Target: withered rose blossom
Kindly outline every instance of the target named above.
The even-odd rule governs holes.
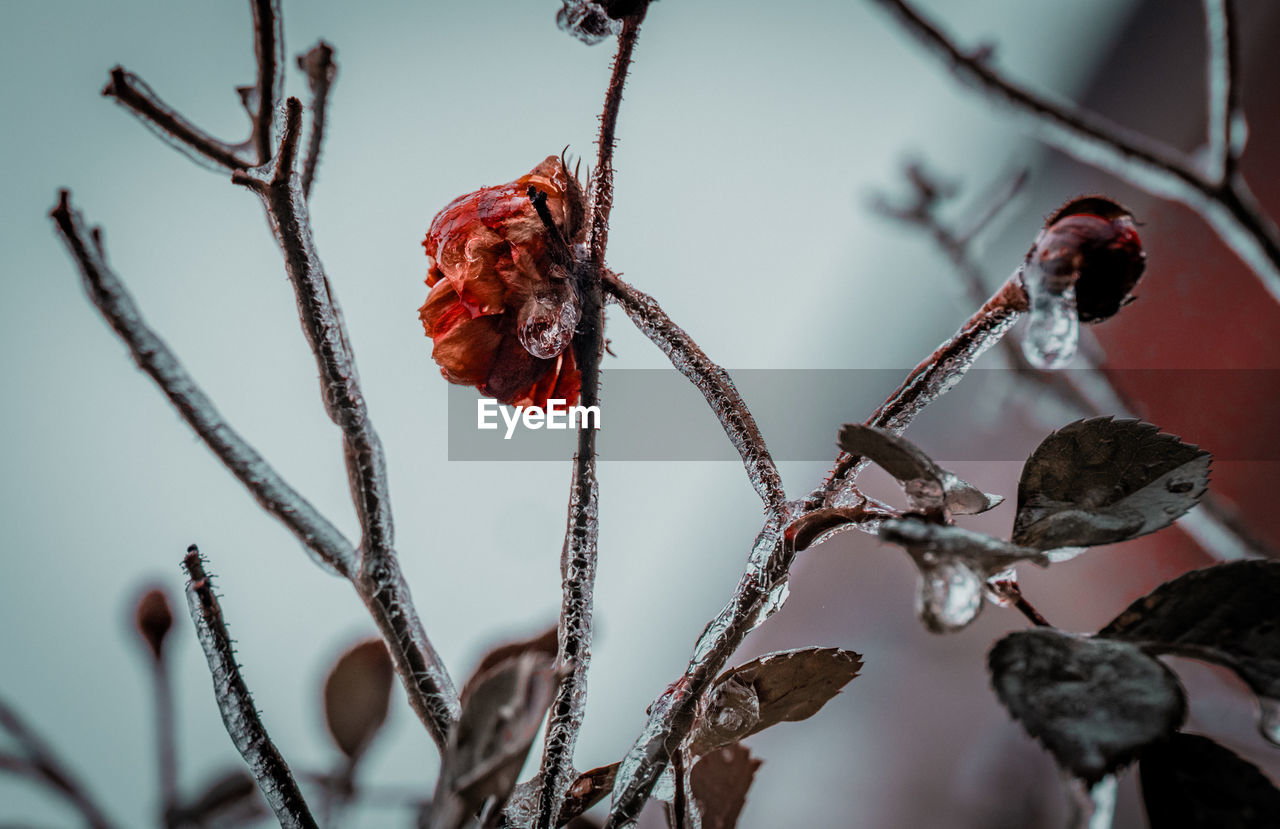
[[[578,300],[568,274],[551,256],[549,236],[528,195],[530,186],[544,194],[551,217],[570,246],[584,241],[585,211],[580,185],[561,157],[549,156],[528,174],[508,184],[485,188],[454,200],[434,218],[423,243],[430,263],[426,284],[432,288],[419,314],[427,336],[434,341],[432,356],[449,382],[472,386],[506,404],[545,407],[548,398],[564,399],[571,405],[578,401],[581,378],[569,346],[579,315]]]

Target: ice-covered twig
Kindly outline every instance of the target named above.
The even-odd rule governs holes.
[[[958,332],[917,365],[903,382],[865,423],[900,434],[925,407],[957,384],[981,354],[999,340],[1028,308],[1028,300],[1019,269],[983,305]],[[843,452],[823,484],[813,491],[805,505],[809,507],[821,506],[828,496],[840,494],[851,486],[858,472],[866,463],[865,459]]]
[[[192,544],[182,562],[190,578],[186,591],[191,616],[212,675],[215,695],[227,732],[253,774],[266,800],[282,826],[305,829],[317,826],[287,764],[270,739],[259,717],[250,693],[240,674],[235,655],[220,607],[196,546]]]
[[[249,445],[224,419],[162,339],[149,327],[117,274],[109,267],[98,231],[88,235],[80,214],[71,208],[69,192],[61,190],[58,204],[51,214],[68,249],[79,268],[87,294],[102,315],[129,348],[136,363],[154,380],[183,418],[224,465],[236,476],[265,511],[282,522],[314,556],[344,575],[354,570],[356,555],[352,544]]]
[[[1053,397],[1062,405],[1085,417],[1104,415],[1139,416],[1140,412],[1134,401],[1117,386],[1106,372],[1086,358],[1080,357],[1073,371],[1040,371],[1027,363],[1015,336],[1000,340],[1017,380],[1036,386]],[[882,198],[874,202],[875,208],[889,217],[919,228],[927,234],[949,258],[972,300],[980,302],[984,292],[981,271],[973,257],[972,243],[983,224],[977,223],[963,230],[954,230],[938,217],[935,208],[936,196],[941,190],[919,166],[913,166],[907,173],[916,191],[916,201],[905,207],[894,207]],[[1280,558],[1280,554],[1260,539],[1220,496],[1210,490],[1202,497],[1198,508],[1178,518],[1178,525],[1212,558],[1223,561],[1249,557]]]
[[[988,65],[985,53],[967,53],[905,0],[871,0],[885,9],[928,49],[948,63],[956,76],[994,101],[1029,119],[1045,142],[1082,161],[1125,180],[1157,196],[1180,202],[1197,212],[1235,254],[1252,269],[1268,292],[1280,301],[1280,230],[1262,210],[1240,174],[1221,179],[1204,174],[1192,160],[1166,145],[1086,111],[1066,101],[1030,91]],[[1242,135],[1242,118],[1235,114],[1230,132]],[[1239,140],[1234,147],[1225,143],[1228,154],[1240,152]]]
[[[218,169],[226,171],[248,168],[252,164],[238,154],[239,147],[211,136],[189,121],[167,104],[140,78],[118,65],[111,70],[109,83],[102,91],[103,95],[112,98],[158,132],[175,146],[205,159]]]
[[[598,552],[598,484],[595,471],[596,457],[595,428],[580,427],[571,484],[566,532],[561,556],[562,604],[558,628],[558,661],[566,672],[550,708],[544,740],[535,824],[538,829],[552,829],[569,786],[577,776],[572,759],[585,711],[587,680],[593,634],[594,592]],[[596,166],[591,189],[590,224],[587,241],[587,261],[574,264],[575,282],[582,306],[580,320],[572,345],[581,376],[581,405],[599,406],[599,369],[604,347],[604,323],[602,281],[613,195],[613,151],[621,98],[644,13],[643,7],[637,15],[627,18],[619,35],[601,119]],[[546,222],[545,201],[534,199],[534,206]]]
[[[327,116],[327,103],[330,90],[337,73],[337,66],[333,59],[334,49],[322,39],[307,53],[297,56],[298,67],[305,72],[312,96],[310,108],[311,114],[307,153],[303,165],[301,182],[304,196],[310,196],[322,148]]]
[[[20,716],[15,710],[0,698],[0,731],[8,733],[20,749],[19,753],[0,752],[0,772],[27,776],[42,784],[63,798],[79,812],[87,825],[93,829],[110,829],[114,826],[84,787],[58,758],[49,746]]]
[[[413,707],[442,748],[459,710],[455,686],[426,635],[414,607],[394,549],[394,535],[383,446],[369,418],[341,314],[311,238],[308,210],[296,168],[303,104],[292,96],[286,103],[285,129],[275,159],[259,171],[234,173],[232,180],[256,192],[261,198],[284,257],[285,268],[295,291],[302,327],[319,367],[322,400],[327,414],[341,430],[351,492],[362,531],[356,589],[372,613],[386,641]]]
[[[621,306],[638,328],[666,354],[674,366],[700,390],[739,453],[753,485],[769,510],[782,510],[786,498],[779,473],[752,414],[726,371],[710,359],[684,330],[672,321],[654,299],[631,286],[613,274],[605,274],[604,289]]]
[[[284,84],[283,36],[279,0],[251,0],[251,4],[255,35],[255,52],[257,67],[255,103],[251,141],[257,156],[258,164],[265,164],[272,158],[274,141],[273,130],[276,106],[282,97]]]
[[[1238,41],[1235,16],[1232,0],[1204,0],[1207,54],[1208,124],[1208,172],[1211,179],[1221,183],[1228,182],[1236,172],[1236,166],[1243,148],[1244,119],[1239,104],[1238,63]]]

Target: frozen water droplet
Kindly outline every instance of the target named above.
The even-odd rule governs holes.
[[[557,14],[556,22],[558,27],[588,45],[593,45],[620,31],[620,23],[610,19],[601,6],[587,0],[565,0],[564,4]]]
[[[917,612],[921,619],[931,631],[939,633],[951,632],[963,628],[973,620],[981,609],[984,584],[984,579],[976,572],[961,562],[949,557],[921,569],[922,578],[920,591],[917,597]]]
[[[1280,746],[1280,700],[1265,698],[1259,698],[1260,708],[1259,728],[1262,735],[1266,740],[1276,746]]]
[[[1118,789],[1118,783],[1116,775],[1107,775],[1089,790],[1088,797],[1092,804],[1092,812],[1087,823],[1088,829],[1110,829],[1113,825]]]
[[[518,336],[522,346],[533,356],[545,359],[554,358],[566,348],[572,339],[579,316],[578,304],[568,298],[563,298],[552,295],[535,295],[526,300],[518,315]]]
[[[784,580],[779,583],[769,592],[765,601],[752,625],[753,629],[760,625],[781,608],[789,596],[789,582]]]
[[[1044,283],[1050,280],[1029,275],[1025,280],[1031,306],[1028,327],[1022,342],[1023,353],[1027,360],[1037,368],[1050,370],[1064,368],[1075,355],[1079,336],[1079,324],[1074,285],[1069,285],[1056,292]]]
[[[1071,560],[1089,549],[1085,547],[1063,547],[1046,551],[1045,554],[1050,563],[1059,563]]]

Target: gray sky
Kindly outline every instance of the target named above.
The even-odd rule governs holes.
[[[146,314],[234,425],[350,537],[357,537],[335,429],[320,410],[314,364],[299,331],[291,292],[256,198],[170,149],[99,93],[113,64],[125,65],[206,130],[236,140],[248,130],[232,88],[254,79],[248,4],[133,2],[0,4],[4,185],[0,198],[1,334],[15,376],[0,421],[6,444],[0,519],[0,691],[54,742],[123,825],[145,825],[154,808],[149,691],[140,651],[127,633],[128,610],[142,584],[159,579],[178,595],[182,551],[198,542],[218,580],[242,664],[271,734],[295,766],[321,769],[334,760],[319,720],[318,683],[336,650],[373,630],[349,586],[315,568],[284,528],[262,513],[181,422],[91,308],[46,215],[63,185],[91,222],[104,225],[110,258]],[[868,3],[806,0],[784,3],[657,2],[642,30],[621,119],[610,265],[651,295],[722,365],[732,368],[909,368],[961,322],[947,267],[916,238],[869,216],[862,203],[869,189],[899,185],[901,161],[916,153],[977,189],[1016,162],[1035,163],[1039,150],[1012,124],[957,88]],[[284,3],[286,48],[291,57],[323,37],[335,45],[340,68],[312,210],[316,241],[346,315],[373,419],[387,448],[402,562],[430,635],[459,681],[487,645],[554,620],[569,463],[448,463],[444,420],[446,392],[415,314],[426,295],[421,237],[433,214],[458,194],[511,180],[565,145],[588,162],[612,47],[582,47],[554,27],[555,0],[514,2]],[[640,729],[646,704],[681,671],[700,627],[729,597],[760,519],[759,503],[735,463],[602,463],[598,637],[580,767],[617,760]],[[965,42],[998,41],[1000,61],[1034,84],[1068,96],[1079,86],[1127,3],[930,2]],[[773,826],[810,802],[815,826],[841,815],[875,816],[876,774],[819,719],[774,738],[742,825]],[[181,618],[176,645],[182,785],[188,790],[237,759],[218,718],[199,648]],[[398,696],[390,724],[371,755],[366,780],[405,785],[435,778],[436,752]],[[666,359],[615,310],[610,313],[611,367],[663,367]],[[0,777],[0,818],[67,823],[63,808]],[[835,752],[839,788],[799,757],[807,744]],[[821,464],[783,465],[793,497],[817,482]],[[848,631],[815,643],[863,649],[875,631]],[[1027,242],[1052,204],[1033,204],[1017,220]],[[304,78],[290,70],[288,91],[304,95]],[[379,826],[387,813],[370,812],[360,825]]]

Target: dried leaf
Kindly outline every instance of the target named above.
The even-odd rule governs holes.
[[[994,645],[987,659],[996,695],[1028,732],[1042,742],[1064,768],[1091,784],[1133,759],[1141,748],[1174,732],[1186,717],[1186,700],[1179,681],[1168,668],[1136,646],[1127,643],[1081,637],[1045,628],[1012,633]]]
[[[917,615],[932,633],[948,633],[960,630],[975,620],[983,606],[983,595],[987,579],[1006,570],[1020,561],[1027,560],[1046,567],[1049,559],[1042,551],[1014,545],[996,538],[955,526],[936,524],[917,517],[901,519],[886,519],[881,525],[879,533],[882,539],[903,547],[913,559],[921,575],[916,605]]]
[[[1178,733],[1166,741],[1151,746],[1142,753],[1139,765],[1142,792],[1151,829],[1272,829],[1280,825],[1280,792],[1259,769],[1211,739],[1202,736]]]
[[[697,760],[690,771],[691,793],[692,799],[701,816],[701,829],[734,829],[745,802],[747,792],[762,761],[753,757],[748,749],[739,743],[714,750]]]
[[[354,763],[360,758],[384,723],[387,715],[393,681],[393,667],[385,645],[380,639],[374,638],[359,643],[340,656],[326,678],[323,694],[326,725],[337,747]]]
[[[988,495],[938,465],[915,445],[891,431],[862,424],[845,424],[839,432],[838,441],[841,449],[851,454],[868,458],[903,484],[912,508],[930,515],[941,514],[943,510],[952,514],[977,514],[993,508],[1003,501],[1002,496]]]
[[[201,794],[179,808],[173,818],[174,825],[193,825],[200,826],[214,822],[246,822],[267,815],[266,805],[261,796],[256,781],[246,768],[232,768],[215,777]]]
[[[465,824],[488,799],[496,799],[495,808],[500,808],[509,796],[554,695],[559,680],[553,668],[554,658],[535,646],[499,662],[468,680],[461,698],[461,715],[450,736],[434,795],[429,829],[457,829]]]
[[[584,772],[569,786],[558,816],[557,825],[568,824],[599,802],[611,792],[620,763],[614,763]]]
[[[1280,704],[1280,561],[1249,560],[1225,563],[1188,573],[1164,584],[1145,597],[1139,599],[1099,632],[1099,636],[1138,644],[1148,650],[1180,654],[1219,664],[1234,670],[1261,699],[1264,713],[1274,713]],[[1273,717],[1263,719],[1263,735],[1273,742],[1280,743],[1280,723]]]
[[[835,648],[807,648],[769,654],[727,671],[718,678],[708,696],[706,712],[697,726],[691,744],[691,751],[695,756],[736,741],[783,721],[799,721],[814,715],[853,678],[858,675],[862,662],[859,653]]]
[[[512,657],[528,651],[533,651],[546,654],[554,659],[558,653],[558,628],[554,625],[541,633],[524,640],[518,640],[504,643],[493,648],[484,654],[462,691],[462,696],[469,693],[469,684],[483,676],[491,668]]]
[[[1165,527],[1192,508],[1207,489],[1210,454],[1140,421],[1105,417],[1073,422],[1048,436],[1031,455],[1022,471],[1012,542],[1045,550],[1063,547],[1093,546],[1127,540]]]

